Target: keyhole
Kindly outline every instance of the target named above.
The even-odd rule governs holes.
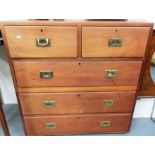
[[[81,121],[81,118],[79,117],[76,118],[78,119],[76,120]]]
[[[39,30],[42,32],[43,32],[43,29]]]
[[[82,95],[78,94],[76,95],[79,97]]]
[[[81,62],[77,63],[80,65],[81,65]]]
[[[115,30],[116,34],[118,30],[116,28]]]

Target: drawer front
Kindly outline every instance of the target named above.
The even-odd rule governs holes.
[[[77,27],[55,26],[5,26],[5,31],[7,39],[9,50],[11,57],[20,58],[47,57],[76,57],[77,55]]]
[[[16,76],[17,82],[18,87],[39,87],[62,86],[116,86],[120,86],[124,85],[127,86],[131,85],[136,86],[138,82],[140,70],[141,70],[142,61],[80,61],[82,62],[76,61],[65,61],[35,60],[14,60],[13,62]]]
[[[36,117],[24,117],[25,126],[27,135],[47,135],[66,134],[75,134],[100,133],[122,133],[127,132],[129,127],[131,116],[130,114],[121,114],[113,115],[111,114],[107,115],[100,114],[96,115],[78,115],[56,116]]]
[[[108,92],[89,92],[85,93],[80,92],[78,93],[34,93],[28,94],[30,93],[20,94],[19,96],[23,114],[25,115],[42,114],[68,114],[85,113],[89,113],[106,112],[104,113],[111,112],[132,112],[132,111],[134,104],[135,96],[135,92],[128,92],[124,93],[122,92],[118,93]]]
[[[82,56],[85,57],[144,57],[145,52],[149,34],[150,28],[148,27],[83,27],[82,30]]]

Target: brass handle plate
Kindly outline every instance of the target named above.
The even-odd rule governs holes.
[[[118,38],[110,38],[108,41],[108,46],[111,47],[122,47],[122,39]]]
[[[105,77],[110,78],[116,77],[118,74],[118,70],[105,70]]]
[[[51,42],[50,38],[37,38],[35,39],[36,45],[36,47],[49,47],[51,43]]]
[[[48,100],[50,101],[43,101],[43,106],[46,108],[54,108],[56,106],[56,102],[52,100]]]
[[[57,128],[57,127],[56,123],[46,123],[45,126],[47,129],[53,129]]]
[[[113,100],[109,100],[111,99],[107,100],[103,100],[102,102],[102,106],[113,106]]]
[[[50,78],[54,78],[52,77],[54,76],[52,71],[40,71],[40,78],[46,79]]]
[[[111,122],[109,121],[102,121],[99,123],[101,127],[109,127],[111,124]]]

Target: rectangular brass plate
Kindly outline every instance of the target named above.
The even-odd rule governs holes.
[[[51,129],[55,129],[57,127],[56,124],[57,123],[47,123],[46,126],[46,128]]]
[[[36,45],[36,47],[50,47],[51,46],[51,42],[50,38],[37,38],[35,39]]]
[[[46,108],[54,108],[56,106],[56,102],[52,100],[48,100],[50,101],[43,101],[43,106]]]
[[[108,46],[111,47],[122,47],[122,39],[118,38],[110,38],[108,41]]]
[[[99,123],[101,127],[109,127],[111,124],[111,122],[109,121],[102,121]]]
[[[51,78],[53,77],[53,72],[51,71],[41,71],[40,74],[40,78],[46,78],[44,79]]]
[[[105,70],[105,77],[112,78],[112,77],[116,77],[118,73],[118,70]]]
[[[113,100],[103,100],[102,103],[103,106],[113,106]]]

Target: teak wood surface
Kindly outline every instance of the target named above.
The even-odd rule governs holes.
[[[14,69],[17,81],[18,88],[19,87],[38,87],[67,86],[120,86],[137,86],[139,78],[139,76],[142,64],[142,61],[50,61],[42,59],[41,61],[33,60],[23,60],[25,61],[15,60],[13,61]],[[108,70],[117,70],[118,74],[116,77],[110,78],[105,77],[105,71]],[[43,71],[49,71],[53,72],[53,77],[46,79],[40,77],[40,72],[42,72]],[[131,77],[131,72],[129,71],[132,71],[132,75]]]
[[[132,112],[132,108],[134,103],[135,97],[135,92],[130,92],[101,92],[93,92],[65,93],[24,93],[19,95],[20,101],[22,108],[23,113],[24,115],[45,114],[66,114],[87,113],[99,113],[103,112],[105,113],[112,112],[117,112],[115,113],[124,112],[122,113],[128,112]],[[51,106],[47,107],[44,105],[44,101],[54,101],[54,106]],[[112,105],[106,105],[102,102],[106,100],[111,100],[113,101]]]
[[[82,30],[82,56],[85,57],[112,57],[110,58],[117,57],[144,57],[146,47],[150,29],[149,27],[101,27],[83,27]],[[108,40],[111,39],[120,39],[122,43],[121,47],[109,47],[108,44]]]
[[[107,92],[106,91],[110,92],[115,91],[113,92],[124,91],[134,91],[138,89],[137,86],[91,86],[83,87],[85,86],[79,87],[81,86],[78,86],[74,87],[36,87],[24,88],[26,87],[22,88],[17,88],[17,92],[20,93],[43,93],[41,92],[47,93],[51,92],[53,93],[60,92],[58,93],[65,92],[99,92],[103,91]]]
[[[23,58],[44,57],[48,58],[53,57],[77,57],[77,27],[73,27],[65,26],[67,27],[57,26],[9,26],[4,27],[6,35],[8,44],[11,57],[18,58]],[[36,39],[40,39],[38,38],[45,38],[50,39],[50,43],[49,47],[37,47],[36,44]]]
[[[116,114],[118,115],[112,114],[98,114],[90,115],[92,114],[87,115],[84,114],[80,115],[71,115],[51,116],[47,116],[39,117],[41,116],[35,117],[24,117],[25,125],[27,134],[30,135],[49,135],[68,134],[79,134],[84,133],[82,134],[95,133],[124,133],[128,132],[129,128],[129,123],[131,118],[131,114]],[[110,121],[110,126],[103,127],[99,125],[101,121]],[[46,127],[47,123],[56,123],[56,128],[48,128]]]
[[[2,22],[2,34],[4,39],[4,43],[7,53],[14,83],[25,132],[26,135],[48,135],[71,134],[98,133],[121,133],[128,132],[131,122],[138,91],[140,87],[143,74],[147,57],[153,25],[152,23],[136,22],[117,22],[71,21],[43,21],[30,20],[26,21]],[[53,53],[48,52],[44,54],[45,49],[41,51],[37,54],[32,51],[28,53],[26,52],[18,51],[18,55],[13,56],[11,55],[16,51],[12,50],[20,47],[15,44],[10,46],[14,47],[11,51],[8,39],[8,35],[4,29],[14,27],[16,32],[18,32],[18,28],[23,27],[26,29],[36,27],[50,27],[61,27],[64,31],[66,27],[68,27],[78,34],[69,33],[74,39],[69,41],[72,45],[66,44],[67,40],[62,37],[60,40],[60,45],[65,42],[65,48],[71,49],[68,53],[66,49],[61,51],[53,49]],[[93,57],[83,58],[84,54],[83,47],[84,43],[82,39],[83,35],[82,27],[97,27],[97,29],[102,29],[106,27],[111,30],[112,29],[124,30],[130,29],[132,33],[125,32],[121,34],[121,37],[125,37],[126,43],[125,49],[123,45],[122,49],[128,52],[123,52],[114,53],[117,48],[110,53],[105,55],[97,52]],[[49,97],[53,97],[60,103],[56,110],[52,113],[41,108],[38,104],[47,97],[49,100]],[[54,79],[40,79],[39,72],[43,69],[48,69],[53,71],[54,66]],[[101,100],[108,97],[115,100],[113,108],[99,108]],[[104,69],[118,69],[119,73],[117,77],[110,79],[106,79],[104,76]],[[109,121],[112,123],[107,127],[100,127],[100,121]],[[46,128],[48,123],[56,123],[56,129],[51,129]],[[25,47],[24,50],[35,48],[32,46],[25,46],[24,41],[23,43]],[[130,51],[126,45],[130,45],[131,49],[137,49],[137,52]],[[96,47],[91,42],[89,47],[96,48],[99,43],[95,43]],[[131,34],[133,37],[134,43],[129,41],[132,37],[127,38]],[[65,112],[61,109],[65,104]],[[139,28],[145,31],[135,31]],[[34,36],[38,37],[38,31]],[[62,46],[57,48],[58,49],[63,49]],[[98,47],[103,51],[102,46]],[[25,35],[29,36],[30,35],[24,32]],[[91,39],[86,37],[86,41]],[[91,102],[88,102],[89,98],[91,98]],[[53,28],[49,28],[50,32]],[[100,41],[101,36],[98,35]],[[111,55],[115,54],[115,58]],[[146,47],[146,50],[141,50]],[[85,52],[88,54],[92,54],[92,53]],[[127,99],[128,102],[123,102]],[[38,107],[35,110],[34,107]],[[58,37],[57,32],[56,37]],[[70,100],[73,102],[68,102]]]

